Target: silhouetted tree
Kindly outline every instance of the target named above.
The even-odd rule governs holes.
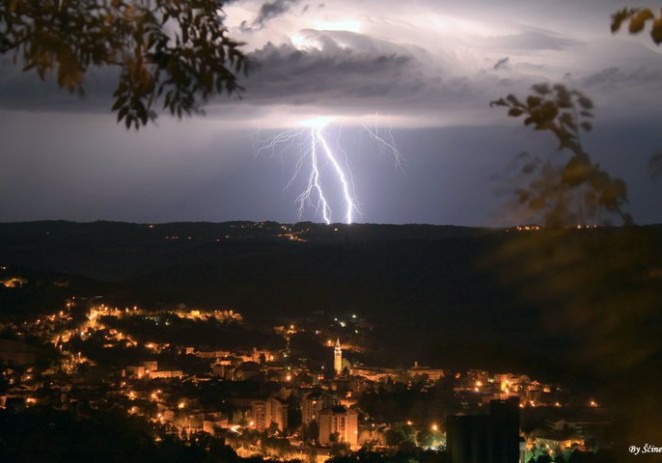
[[[498,261],[508,282],[518,285],[525,300],[547,309],[547,323],[552,330],[570,333],[580,341],[573,363],[581,366],[583,374],[602,380],[602,392],[624,426],[623,432],[615,437],[619,449],[626,448],[627,442],[638,440],[657,441],[662,435],[659,413],[652,411],[659,396],[654,385],[662,378],[659,362],[662,345],[651,332],[660,329],[659,304],[662,294],[658,273],[662,260],[659,239],[651,230],[626,227],[577,233],[567,229],[542,230],[518,236],[500,247]],[[518,201],[530,211],[541,216],[545,225],[561,226],[580,222],[584,216],[598,217],[601,210],[621,218],[623,224],[631,224],[631,217],[622,210],[628,195],[623,180],[613,178],[591,159],[582,146],[581,134],[592,130],[593,104],[584,94],[560,85],[539,84],[533,87],[532,94],[523,99],[510,95],[491,104],[508,108],[509,116],[523,119],[524,125],[553,134],[566,156],[561,162],[543,161],[526,155],[521,175],[530,182],[516,191]],[[635,34],[643,29],[647,21],[653,21],[653,40],[659,45],[660,20],[641,10],[627,9],[615,15],[611,30],[616,31],[624,21],[630,20],[630,31]],[[651,163],[662,164],[662,154],[656,154]]]
[[[347,457],[352,454],[349,445],[341,442],[333,441],[330,447],[329,452],[329,456],[339,458]]]
[[[0,2],[0,54],[13,54],[14,61],[22,65],[25,72],[34,68],[42,79],[55,69],[58,86],[83,94],[85,76],[90,67],[114,68],[120,70],[112,110],[117,112],[117,120],[137,129],[156,119],[156,103],[163,97],[163,107],[178,117],[202,112],[201,105],[213,94],[232,93],[240,90],[236,74],[246,70],[247,61],[236,42],[229,38],[220,12],[223,2],[218,0],[105,0],[83,1],[57,0],[11,0]]]
[[[624,22],[628,22],[628,30],[630,34],[638,34],[644,30],[648,22],[651,22],[650,36],[655,44],[659,46],[662,42],[662,9],[660,16],[656,17],[653,11],[649,8],[623,8],[612,15],[611,32],[615,33],[619,31]],[[653,177],[659,177],[662,173],[662,151],[658,151],[651,158],[649,166]]]
[[[303,426],[302,434],[304,441],[316,441],[319,437],[319,426],[316,420],[311,420],[308,424]]]
[[[543,161],[538,158],[533,158],[524,164],[521,171],[531,179],[527,185],[514,191],[519,202],[535,215],[541,215],[546,225],[563,226],[583,222],[589,218],[596,218],[603,210],[611,214],[616,214],[626,225],[632,222],[631,216],[622,209],[627,199],[627,188],[624,181],[612,177],[597,164],[593,162],[582,146],[581,133],[592,130],[593,102],[578,90],[570,90],[560,84],[550,85],[543,83],[532,86],[532,93],[523,100],[512,94],[492,102],[490,106],[502,106],[508,108],[508,115],[517,118],[523,117],[523,124],[539,131],[547,131],[553,134],[558,141],[558,149],[569,155],[561,165],[553,161]]]

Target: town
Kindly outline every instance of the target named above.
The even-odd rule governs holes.
[[[388,365],[387,358],[379,366],[364,362],[376,334],[373,323],[358,313],[331,314],[320,311],[270,327],[245,318],[233,308],[200,309],[183,306],[154,310],[133,306],[116,306],[101,296],[72,296],[51,312],[32,317],[4,321],[1,327],[0,360],[3,366],[0,381],[0,406],[7,415],[41,408],[79,412],[83,410],[113,410],[147,423],[155,443],[168,439],[200,443],[216,439],[232,449],[237,458],[261,457],[274,460],[325,461],[370,452],[376,462],[384,455],[413,454],[421,461],[479,461],[481,455],[497,455],[493,461],[548,461],[560,455],[581,454],[609,446],[613,419],[608,406],[592,395],[577,394],[561,384],[546,384],[524,374],[471,369],[456,371],[412,361],[409,366]],[[5,288],[22,285],[18,276],[4,282]]]

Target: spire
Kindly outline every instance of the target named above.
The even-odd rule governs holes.
[[[340,342],[338,336],[334,351],[334,371],[336,376],[340,376],[342,373],[342,350]]]

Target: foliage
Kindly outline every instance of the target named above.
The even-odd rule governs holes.
[[[261,446],[262,454],[269,456],[273,458],[281,459],[291,451],[291,446],[286,438],[268,437],[263,437],[260,442]]]
[[[148,422],[138,416],[128,416],[118,410],[98,410],[90,408],[78,412],[40,407],[32,407],[19,414],[0,409],[0,462],[45,463],[73,463],[94,461],[100,463],[183,463],[187,462],[206,463],[261,463],[267,460],[260,457],[242,458],[222,439],[218,439],[203,433],[195,434],[195,439],[185,441],[168,434],[155,435]]]
[[[241,90],[235,73],[246,72],[247,60],[239,49],[239,44],[228,37],[220,12],[223,2],[218,0],[90,0],[85,1],[55,0],[12,0],[0,2],[0,54],[12,53],[14,62],[21,62],[24,71],[35,69],[42,80],[55,70],[58,85],[71,91],[84,92],[84,79],[90,67],[106,67],[118,69],[119,75],[112,110],[117,112],[117,120],[137,129],[156,119],[156,104],[163,96],[163,108],[178,117],[202,112],[201,106],[211,95],[224,93],[231,94]]]
[[[641,9],[637,8],[625,8],[613,14],[611,28],[612,33],[618,32],[624,22],[629,21],[628,30],[630,34],[637,34],[643,31],[648,21],[652,21],[650,35],[654,43],[659,46],[662,41],[662,10],[660,17],[656,17],[652,10],[648,8]],[[662,176],[662,151],[653,154],[650,160],[649,167],[653,177],[657,177]]]
[[[351,451],[349,445],[341,442],[333,441],[330,447],[329,452],[330,457],[347,457],[351,455]]]
[[[396,423],[390,427],[386,434],[387,444],[393,447],[400,445],[406,442],[413,443],[415,442],[416,435],[416,431],[413,426],[401,423]]]
[[[316,463],[318,454],[316,449],[313,447],[308,447],[306,450],[305,455],[306,453],[305,463]]]
[[[624,22],[629,22],[628,27],[629,34],[637,34],[643,31],[650,20],[651,26],[650,35],[654,43],[659,46],[662,41],[662,11],[659,17],[656,17],[654,12],[648,8],[623,8],[612,15],[611,32],[615,33],[619,31]]]
[[[316,420],[312,420],[306,425],[304,424],[302,428],[302,436],[305,441],[316,441],[319,437],[319,426]]]
[[[491,106],[502,106],[508,108],[508,115],[517,118],[523,117],[523,124],[539,131],[550,131],[558,141],[558,149],[570,155],[561,167],[556,164],[535,159],[522,167],[522,173],[534,176],[529,184],[515,192],[519,202],[533,212],[543,214],[546,225],[561,226],[573,224],[585,218],[578,215],[596,216],[603,210],[620,217],[623,223],[629,224],[633,219],[622,210],[627,198],[627,187],[623,180],[612,177],[597,164],[593,162],[582,146],[581,133],[592,131],[593,103],[589,98],[577,90],[570,90],[560,84],[550,85],[543,83],[532,86],[532,93],[523,100],[511,94],[504,98],[491,102]],[[573,207],[578,201],[583,214],[573,213]]]
[[[419,446],[425,448],[436,448],[440,446],[442,442],[442,437],[441,432],[427,429],[423,429],[417,433],[416,437],[416,441]]]
[[[66,461],[73,462],[94,460],[101,462],[134,462],[145,461],[156,453],[156,447],[146,422],[132,418],[127,418],[118,413],[94,412],[84,420],[68,412],[58,412],[51,410],[32,409],[22,414],[13,414],[4,410],[0,416],[0,461],[46,461],[55,462]],[[151,461],[165,461],[158,458]],[[33,445],[37,441],[41,445]]]

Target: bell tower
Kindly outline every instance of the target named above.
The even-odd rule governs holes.
[[[338,337],[337,340],[334,350],[334,371],[336,376],[339,376],[342,372],[343,368],[342,367],[342,350],[339,339]]]

